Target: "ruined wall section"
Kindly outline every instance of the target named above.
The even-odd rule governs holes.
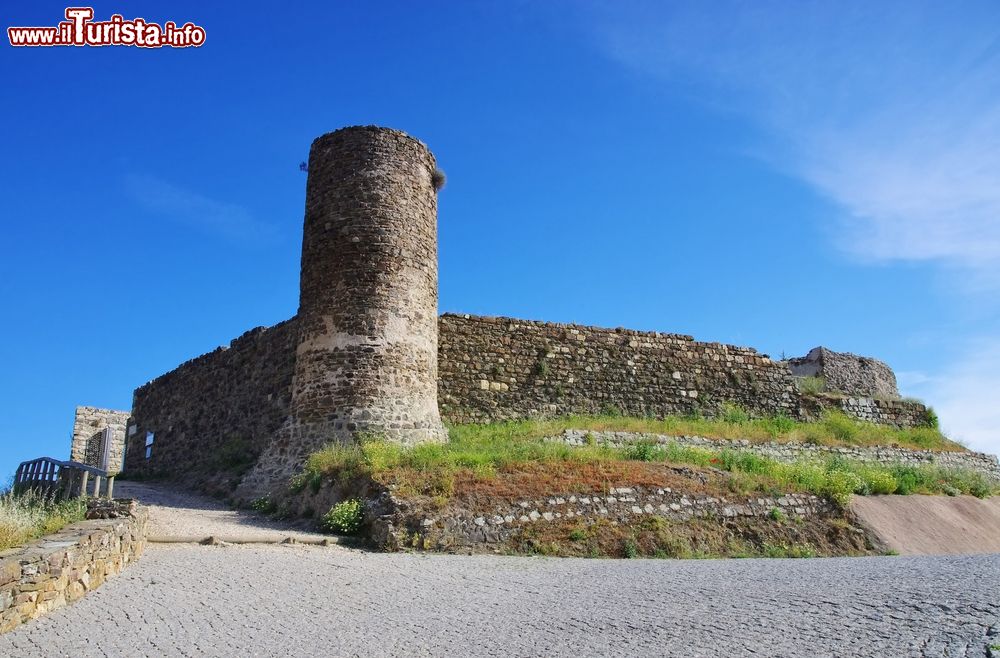
[[[796,377],[820,377],[824,379],[827,390],[853,396],[872,397],[890,400],[898,399],[899,395],[896,378],[891,368],[882,361],[849,353],[840,353],[821,347],[815,347],[804,357],[790,359],[787,364]]]
[[[110,473],[118,473],[121,469],[125,447],[126,425],[130,414],[126,411],[120,411],[87,406],[76,407],[72,438],[70,460],[101,468],[105,466]],[[110,439],[107,464],[103,464],[106,436]]]
[[[127,432],[126,471],[130,474],[168,476],[193,480],[193,484],[214,493],[225,494],[257,459],[289,414],[295,348],[298,340],[295,320],[290,320],[268,328],[256,328],[233,340],[228,347],[222,347],[187,362],[136,390],[134,394],[132,416]],[[147,455],[147,442],[150,438],[152,442]]]
[[[439,320],[439,402],[444,419],[454,423],[481,422],[549,415],[619,413],[632,416],[658,416],[699,412],[712,416],[724,402],[736,403],[758,416],[783,413],[796,418],[799,414],[799,397],[789,368],[749,348],[694,341],[690,336],[487,317],[445,314]]]

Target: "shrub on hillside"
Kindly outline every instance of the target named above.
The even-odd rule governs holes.
[[[328,531],[351,535],[357,533],[361,526],[363,515],[363,503],[357,498],[343,501],[334,505],[322,519],[321,524]]]
[[[719,413],[720,419],[726,422],[736,424],[748,422],[750,418],[746,410],[739,405],[734,403],[727,402],[722,405]]]
[[[939,423],[939,419],[934,409],[928,406],[925,410],[925,421],[927,426],[936,430],[940,429]]]
[[[878,495],[894,494],[898,487],[898,482],[892,473],[883,469],[867,468],[862,468],[859,474],[866,482],[869,494]]]
[[[860,424],[856,421],[848,417],[841,412],[833,411],[829,411],[824,414],[822,421],[822,425],[838,440],[847,443],[852,443],[861,430]]]

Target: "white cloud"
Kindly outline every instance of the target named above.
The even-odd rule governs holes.
[[[663,80],[724,111],[741,114],[763,128],[770,138],[762,153],[772,164],[807,182],[844,210],[838,241],[845,250],[864,259],[932,261],[963,270],[977,287],[1000,287],[1000,76],[1000,7],[997,3],[745,2],[711,2],[597,5],[594,28],[606,53],[635,70]]]
[[[1000,337],[970,342],[968,350],[939,374],[916,383],[899,381],[903,393],[912,393],[932,403],[942,420],[942,428],[946,434],[967,444],[971,448],[1000,455],[1000,387],[997,382],[1000,377]]]
[[[133,174],[125,177],[125,191],[144,208],[154,214],[216,234],[233,241],[252,243],[259,243],[273,236],[275,228],[254,218],[244,206],[218,201],[178,186],[154,176]]]

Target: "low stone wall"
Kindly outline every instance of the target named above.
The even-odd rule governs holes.
[[[19,625],[77,600],[98,587],[110,576],[116,575],[141,555],[146,541],[147,512],[130,499],[110,502],[100,501],[88,511],[88,516],[109,517],[114,518],[96,518],[68,526],[58,532],[20,547],[0,552],[0,633],[8,632]]]
[[[528,524],[566,519],[586,519],[604,518],[623,525],[630,525],[643,516],[653,515],[676,521],[704,518],[767,517],[777,508],[785,516],[802,518],[832,513],[836,510],[830,503],[813,495],[801,494],[788,494],[777,497],[762,497],[739,499],[690,496],[670,489],[634,486],[610,488],[607,492],[588,496],[576,495],[556,496],[540,500],[525,500],[489,516],[454,516],[441,519],[425,519],[422,523],[423,543],[440,544],[444,547],[469,546],[480,544],[502,544]]]
[[[894,400],[878,398],[821,394],[813,394],[801,396],[800,417],[804,420],[820,420],[827,409],[840,410],[849,417],[865,422],[902,428],[929,426],[928,408],[920,402],[909,400]]]
[[[790,493],[771,497],[733,498],[696,496],[666,488],[642,486],[611,487],[589,495],[565,494],[498,505],[491,514],[475,514],[445,508],[440,515],[418,519],[404,519],[405,514],[386,515],[386,500],[375,506],[382,514],[372,520],[372,537],[383,548],[390,550],[413,547],[435,550],[474,549],[494,549],[506,543],[528,525],[567,519],[593,520],[604,519],[623,525],[633,524],[644,516],[658,516],[675,522],[699,518],[762,518],[772,516],[776,508],[785,517],[809,517],[840,514],[834,505],[814,495]]]
[[[672,436],[656,434],[621,432],[599,432],[580,430],[568,430],[555,439],[574,445],[583,445],[591,441],[617,446],[644,441],[650,441],[663,444],[674,443],[680,445],[713,449],[732,449],[750,452],[784,462],[793,462],[803,460],[820,460],[835,456],[855,461],[888,465],[932,465],[973,470],[993,479],[1000,480],[1000,463],[997,456],[984,453],[918,450],[886,446],[858,447],[835,447],[802,443],[780,443],[776,442],[754,443],[747,440],[734,441],[693,436]]]

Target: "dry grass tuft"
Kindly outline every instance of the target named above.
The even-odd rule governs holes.
[[[85,513],[85,502],[81,499],[57,502],[50,496],[43,495],[31,490],[16,494],[8,490],[0,495],[0,551],[18,546],[39,537],[56,532],[66,525],[82,520]]]

